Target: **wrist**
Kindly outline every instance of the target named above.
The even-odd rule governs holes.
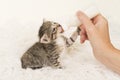
[[[98,55],[96,56],[103,55],[112,51],[115,51],[116,50],[114,46],[110,43],[102,43],[104,44],[100,43],[102,44],[98,46],[94,46],[93,51],[93,52],[95,56]]]

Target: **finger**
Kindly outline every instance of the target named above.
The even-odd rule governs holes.
[[[92,20],[94,24],[99,23],[104,23],[108,21],[100,14],[98,15],[92,19]]]
[[[99,20],[101,19],[102,15],[100,14],[98,15],[92,19],[92,20],[95,25],[98,21]]]
[[[97,31],[94,24],[92,22],[89,18],[88,16],[87,16],[83,13],[79,11],[77,14],[78,18],[84,26],[85,28],[86,33],[90,40],[91,37],[91,39],[94,38],[95,34]]]
[[[80,42],[82,43],[86,42],[84,41],[87,40],[87,36],[84,28],[81,28],[80,35]]]
[[[84,14],[84,13],[80,11],[78,12],[77,13],[78,18],[85,27],[85,28],[88,34],[89,31],[89,33],[93,32],[94,26],[89,17]]]
[[[84,43],[86,41],[84,40],[88,40],[87,39],[86,35],[81,35],[80,39],[80,43]]]
[[[80,33],[85,34],[86,32],[84,27],[82,28],[81,26],[81,30]]]
[[[80,33],[80,40],[82,44],[85,40],[88,40],[88,35],[87,37],[86,33]]]

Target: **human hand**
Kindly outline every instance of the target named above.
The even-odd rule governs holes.
[[[80,38],[81,43],[85,43],[83,42],[88,39],[90,42],[94,52],[96,53],[97,52],[101,53],[99,52],[103,51],[104,51],[104,50],[112,47],[112,45],[110,41],[109,33],[108,24],[107,20],[100,14],[95,17],[91,20],[90,20],[88,16],[87,17],[84,13],[83,14],[80,10],[77,14],[79,20],[81,21],[82,25],[80,26],[81,32],[80,31],[81,40]]]
[[[94,55],[96,58],[97,59],[105,65],[114,71],[120,74],[120,50],[116,49],[111,43],[109,35],[108,23],[106,19],[101,15],[100,14],[95,17],[91,20],[83,13],[82,12],[78,12],[77,15],[79,20],[81,21],[82,25],[80,26],[81,32],[80,31],[81,40],[80,38],[81,42],[81,43],[85,43],[84,42],[87,38],[90,42],[93,50]]]

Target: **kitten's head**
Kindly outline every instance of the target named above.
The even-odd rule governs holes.
[[[41,27],[40,26],[39,35],[40,43],[49,43],[54,40],[56,39],[58,34],[63,32],[64,31],[61,25],[55,22],[51,21],[47,21],[43,20],[43,23]]]

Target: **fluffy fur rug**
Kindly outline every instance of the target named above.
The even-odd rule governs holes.
[[[108,69],[94,58],[91,47],[88,41],[85,42],[85,44],[80,44],[79,39],[76,42],[69,50],[67,54],[70,55],[63,61],[66,63],[64,69],[51,69],[50,67],[46,67],[41,69],[36,70],[26,69],[26,70],[21,68],[21,65],[20,58],[27,49],[38,40],[38,31],[43,19],[41,16],[52,15],[54,15],[54,17],[68,13],[72,13],[72,11],[74,12],[80,8],[80,5],[86,4],[90,1],[86,0],[81,0],[77,2],[78,1],[72,0],[23,0],[1,0],[0,3],[0,10],[2,10],[0,13],[0,80],[120,80],[120,76]],[[106,16],[109,21],[109,25],[111,40],[115,47],[119,49],[120,49],[120,33],[119,29],[120,27],[119,23],[109,16]],[[106,0],[99,0],[104,2]],[[71,31],[68,31],[68,33],[71,33]],[[92,0],[95,1],[97,0]],[[69,29],[72,30],[74,29]]]

